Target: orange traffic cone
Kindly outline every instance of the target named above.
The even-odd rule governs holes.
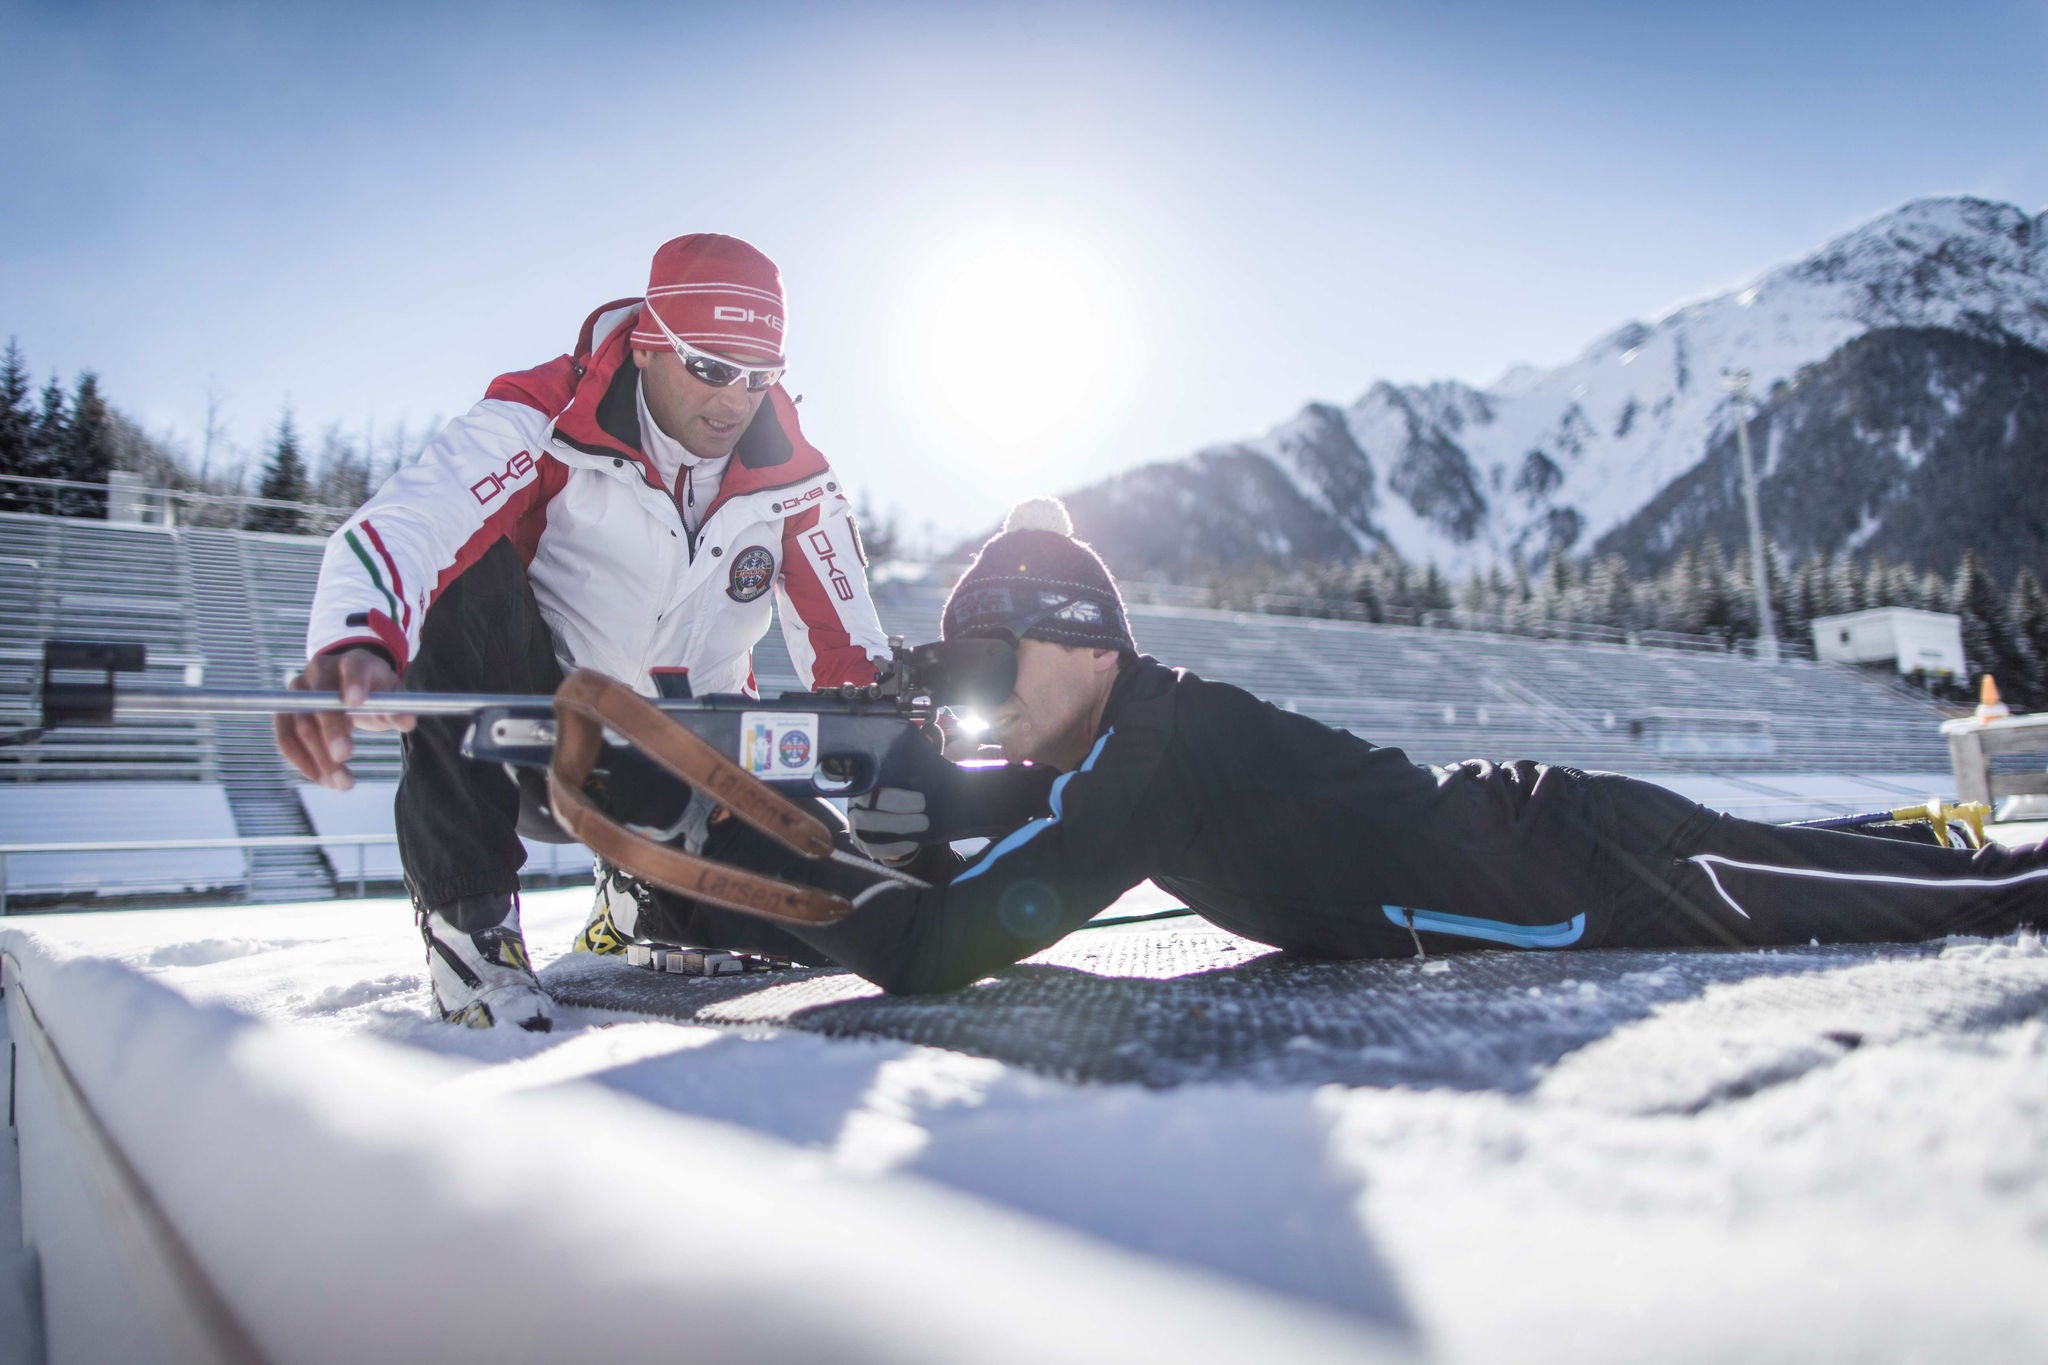
[[[1993,676],[1987,673],[1982,678],[1980,689],[1980,699],[1975,711],[1975,718],[1981,722],[2005,718],[2011,714],[2006,704],[2002,701]]]

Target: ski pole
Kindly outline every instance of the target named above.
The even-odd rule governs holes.
[[[1795,822],[1795,827],[1826,829],[1851,829],[1874,823],[1927,821],[1932,827],[1938,844],[1949,846],[1949,825],[1960,824],[1965,829],[1964,842],[1974,847],[1982,847],[1984,839],[1983,826],[1991,811],[1981,803],[1948,803],[1938,799],[1931,799],[1922,805],[1807,821]]]

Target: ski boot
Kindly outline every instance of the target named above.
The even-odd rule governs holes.
[[[650,901],[652,891],[646,884],[599,859],[594,868],[596,891],[595,901],[588,920],[572,943],[572,952],[589,952],[604,955],[623,955],[635,940],[641,907]]]
[[[515,895],[489,894],[461,898],[431,909],[416,904],[416,919],[427,948],[427,961],[436,1004],[443,1019],[476,1029],[511,1022],[528,1031],[547,1032],[552,1029],[552,1004],[530,966],[520,925],[517,899]]]

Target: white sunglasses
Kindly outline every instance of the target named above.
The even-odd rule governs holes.
[[[688,373],[698,380],[714,387],[724,388],[743,380],[748,392],[758,392],[770,388],[780,381],[787,367],[759,368],[741,366],[691,346],[675,334],[660,317],[649,300],[643,310],[675,350]]]

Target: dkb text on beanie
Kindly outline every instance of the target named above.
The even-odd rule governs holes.
[[[741,238],[702,232],[676,238],[658,247],[652,262],[644,307],[657,311],[659,319],[684,342],[738,360],[779,364],[784,360],[785,302],[779,270],[767,256]],[[669,343],[654,322],[643,315],[631,335],[632,343],[664,349]]]

